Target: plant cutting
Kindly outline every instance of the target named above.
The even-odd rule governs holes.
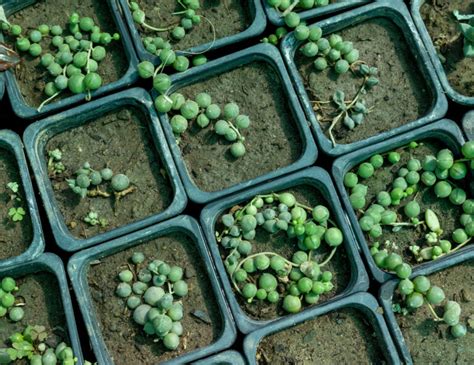
[[[36,109],[40,112],[44,106],[65,92],[76,94],[86,93],[86,100],[91,100],[91,93],[102,86],[102,78],[100,74],[100,62],[106,58],[106,49],[112,42],[120,39],[120,35],[116,33],[112,34],[105,32],[89,17],[82,17],[77,13],[72,13],[69,18],[64,30],[62,25],[54,24],[41,24],[35,29],[30,29],[27,34],[19,24],[11,24],[5,19],[1,21],[0,25],[3,33],[11,39],[20,54],[29,54],[49,75],[50,81],[45,84],[42,90],[47,97]]]
[[[328,38],[323,37],[322,29],[317,26],[309,27],[301,23],[295,27],[294,33],[297,40],[304,42],[300,49],[301,54],[313,60],[313,67],[316,72],[321,72],[330,66],[336,75],[342,75],[349,71],[357,78],[362,79],[355,95],[347,99],[344,91],[339,89],[334,92],[331,100],[313,100],[313,110],[318,114],[318,120],[322,123],[330,123],[328,133],[334,148],[337,144],[333,132],[334,127],[341,122],[350,130],[361,124],[375,106],[366,107],[365,95],[375,86],[379,83],[378,77],[378,71],[377,67],[371,67],[359,58],[359,52],[350,41],[344,40],[340,35],[332,33]],[[329,108],[328,114],[328,107],[331,103],[335,108]]]
[[[224,263],[235,291],[249,303],[260,301],[280,305],[286,313],[298,313],[304,305],[311,305],[318,302],[320,296],[333,290],[333,273],[324,269],[334,256],[338,247],[342,243],[344,238],[342,233],[332,220],[328,208],[323,205],[309,207],[297,201],[294,195],[288,192],[256,195],[246,206],[233,206],[220,220],[223,228],[216,232],[216,238],[224,252]],[[291,246],[292,255],[287,257],[272,251],[261,251],[255,239],[259,230],[263,230],[271,234],[286,234],[288,238],[293,240],[295,246]],[[331,251],[323,257],[324,251]]]
[[[176,350],[180,343],[180,337],[185,332],[181,322],[184,316],[182,298],[188,294],[188,285],[183,279],[183,269],[178,266],[172,266],[158,259],[151,259],[146,261],[145,255],[141,252],[134,252],[131,258],[132,265],[129,269],[119,272],[118,277],[120,282],[115,291],[116,295],[124,300],[124,303],[132,313],[133,321],[142,327],[146,334],[155,338],[155,342],[162,342],[167,350]]]

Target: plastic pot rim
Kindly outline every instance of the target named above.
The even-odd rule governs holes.
[[[432,92],[431,98],[432,102],[429,110],[421,117],[392,129],[375,135],[365,139],[346,144],[338,144],[334,147],[331,141],[324,133],[314,112],[303,81],[294,61],[294,56],[301,42],[297,41],[293,33],[289,33],[283,40],[281,44],[281,49],[295,88],[307,117],[310,122],[319,148],[326,154],[333,157],[339,156],[382,141],[386,139],[431,123],[445,116],[448,107],[448,103],[429,58],[407,8],[402,2],[386,0],[379,0],[372,3],[319,22],[310,25],[317,25],[323,29],[324,34],[332,33],[374,18],[386,18],[396,25],[403,34],[406,42],[412,51],[413,57],[417,63],[417,68],[422,74],[427,86]]]
[[[247,362],[251,365],[256,364],[255,358],[258,345],[263,338],[278,332],[286,330],[307,321],[332,312],[348,308],[353,308],[362,313],[365,317],[369,317],[370,325],[377,334],[377,338],[379,345],[384,352],[388,362],[394,365],[400,363],[397,351],[385,322],[383,315],[378,312],[379,304],[374,296],[368,293],[356,293],[332,303],[326,303],[318,307],[314,307],[309,310],[294,316],[294,318],[286,318],[249,334],[244,339],[244,351]]]
[[[16,265],[33,259],[42,254],[45,248],[45,243],[42,231],[38,208],[35,197],[22,142],[19,136],[15,133],[9,130],[0,130],[0,147],[3,148],[13,154],[20,176],[20,182],[24,192],[26,208],[32,227],[32,239],[27,249],[19,255],[0,260],[0,268]],[[16,223],[21,225],[21,222]]]
[[[72,256],[68,263],[68,272],[88,333],[97,361],[101,364],[109,364],[113,363],[103,339],[99,324],[100,322],[95,312],[87,282],[87,273],[91,260],[107,257],[132,247],[175,232],[184,232],[194,243],[206,270],[207,278],[211,284],[215,300],[216,309],[220,311],[222,328],[219,338],[211,344],[203,348],[197,349],[170,360],[163,362],[163,364],[176,364],[187,363],[225,349],[232,345],[237,335],[230,311],[222,293],[200,226],[193,217],[182,215],[172,219],[94,247],[81,251]]]
[[[76,251],[123,235],[140,229],[180,214],[184,209],[187,203],[187,197],[175,166],[160,124],[154,110],[153,103],[145,89],[134,88],[113,94],[44,119],[32,124],[25,130],[23,138],[28,156],[33,169],[40,193],[57,245],[62,249],[69,252]],[[149,133],[154,145],[156,156],[160,158],[161,162],[166,169],[170,187],[173,189],[174,195],[172,202],[162,212],[152,213],[146,217],[85,239],[80,239],[73,236],[67,227],[62,214],[59,209],[48,173],[44,150],[48,140],[55,135],[71,129],[78,128],[95,120],[95,116],[99,113],[104,114],[118,109],[127,105],[137,106],[149,119]]]
[[[339,293],[322,303],[307,307],[301,312],[306,312],[312,308],[334,302],[355,292],[368,290],[369,285],[368,276],[358,251],[357,244],[330,177],[326,171],[318,167],[313,167],[298,172],[246,190],[212,203],[204,207],[201,213],[200,221],[209,245],[209,249],[213,258],[223,286],[224,291],[239,330],[245,334],[272,323],[279,321],[283,318],[293,318],[294,314],[289,314],[269,320],[262,320],[252,319],[239,304],[220,255],[218,243],[216,241],[214,231],[218,217],[229,208],[239,203],[247,201],[256,195],[269,192],[280,191],[303,185],[309,185],[322,193],[335,221],[344,234],[343,246],[350,264],[350,280],[346,287]]]
[[[197,203],[204,204],[222,197],[300,169],[311,165],[317,160],[318,150],[314,141],[306,118],[296,95],[293,89],[283,61],[277,48],[268,44],[259,44],[215,60],[197,68],[192,69],[184,74],[177,74],[172,76],[172,86],[169,92],[179,91],[179,89],[215,76],[258,61],[267,63],[278,75],[288,102],[288,106],[292,117],[289,123],[294,123],[294,127],[298,130],[303,150],[297,160],[276,170],[266,173],[223,189],[210,192],[201,190],[196,184],[190,175],[170,125],[168,117],[165,113],[160,113],[159,116],[173,156],[189,199]]]
[[[54,113],[68,110],[72,107],[86,103],[85,98],[87,94],[85,93],[67,96],[63,99],[47,104],[39,113],[36,107],[30,106],[23,97],[21,93],[20,88],[13,70],[9,70],[5,72],[7,92],[14,112],[20,118],[29,120],[41,118]],[[125,25],[122,19],[119,15],[119,10],[115,0],[107,0],[110,10],[111,16],[121,37],[120,40],[126,57],[128,61],[128,67],[124,74],[117,80],[102,86],[97,90],[91,93],[92,99],[129,87],[138,80],[138,74],[137,70],[138,60],[132,42]],[[0,31],[0,41],[3,41],[4,37]]]

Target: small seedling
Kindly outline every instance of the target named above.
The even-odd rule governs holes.
[[[12,222],[21,222],[26,214],[26,211],[20,205],[22,200],[19,194],[20,185],[16,182],[10,182],[5,186],[12,192],[10,195],[10,203],[16,205],[8,209],[8,216]]]
[[[48,74],[51,80],[45,84],[43,91],[48,98],[42,102],[38,108],[38,112],[54,99],[68,90],[72,94],[86,93],[86,100],[91,100],[91,93],[102,86],[102,79],[99,73],[100,64],[107,56],[106,48],[114,41],[118,41],[120,37],[119,33],[112,34],[102,31],[91,17],[82,17],[77,13],[72,13],[69,18],[65,29],[59,25],[51,25],[43,24],[34,29],[29,30],[28,35],[19,25],[11,24],[4,20],[0,22],[2,32],[14,39],[16,50],[23,54],[27,54],[39,60],[39,64]]]
[[[103,228],[107,226],[108,225],[108,221],[104,218],[98,216],[100,215],[96,212],[90,211],[86,217],[84,217],[84,222],[85,222],[92,226],[100,226]]]
[[[184,312],[182,300],[188,293],[188,286],[183,277],[183,269],[178,266],[172,266],[158,259],[152,259],[145,263],[145,254],[136,251],[131,258],[132,265],[118,274],[119,283],[116,289],[116,295],[124,300],[126,307],[132,311],[133,320],[142,327],[146,334],[155,338],[155,342],[161,342],[169,350],[176,350],[180,343],[180,337],[183,333],[183,327],[181,323],[184,316]]]
[[[9,209],[8,214],[11,219],[13,222],[17,222],[22,221],[26,213],[24,209],[20,207],[16,208],[13,207]]]
[[[50,174],[54,176],[62,174],[65,170],[65,167],[61,160],[62,160],[62,153],[60,149],[56,148],[56,149],[49,151],[48,152],[48,170]]]
[[[236,292],[249,303],[256,301],[265,301],[272,304],[280,303],[284,311],[291,313],[299,312],[305,303],[309,305],[317,303],[321,295],[331,292],[334,287],[332,281],[334,273],[322,270],[330,262],[344,238],[342,233],[331,219],[329,209],[322,204],[312,208],[298,202],[293,194],[284,192],[256,196],[244,206],[235,206],[221,217],[222,230],[216,233],[217,240],[225,252],[224,263]],[[273,251],[258,252],[258,244],[251,244],[260,229],[271,234],[285,233],[288,239],[294,240],[297,246],[291,257],[286,257]],[[329,255],[321,261],[319,248],[325,246],[330,249]]]
[[[5,363],[16,362],[17,360],[28,359],[30,364],[34,365],[38,364],[47,365],[53,365],[57,364],[66,365],[74,365],[78,360],[74,354],[72,348],[68,346],[64,341],[52,347],[48,342],[48,335],[44,326],[35,325],[33,326],[29,325],[21,332],[15,332],[9,337],[10,347],[0,349],[0,363]]]
[[[461,31],[464,38],[464,42],[463,51],[465,57],[472,58],[474,57],[474,14],[461,15],[458,10],[454,10],[453,14],[459,23],[459,27]]]

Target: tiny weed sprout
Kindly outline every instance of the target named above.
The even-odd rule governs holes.
[[[331,260],[344,239],[342,232],[331,219],[329,209],[323,205],[309,207],[297,201],[294,195],[288,192],[257,195],[243,207],[239,205],[231,208],[220,220],[222,229],[215,234],[223,252],[224,263],[235,290],[246,302],[251,303],[255,301],[264,302],[275,305],[279,303],[286,313],[298,313],[305,304],[310,305],[317,303],[321,296],[332,291],[334,287],[332,281],[333,273],[323,269]],[[258,230],[264,231],[271,235],[284,233],[291,241],[292,256],[287,256],[276,252],[260,250],[255,240]]]
[[[91,226],[99,226],[103,228],[104,228],[108,225],[108,221],[104,218],[100,217],[98,213],[96,212],[90,211],[87,215],[83,220]]]
[[[48,151],[47,156],[48,154],[48,171],[50,175],[50,176],[54,176],[62,174],[65,170],[65,165],[61,162],[62,158],[62,153],[60,149],[53,149],[55,150]]]
[[[165,348],[169,350],[176,350],[180,344],[180,338],[183,334],[184,330],[181,322],[184,316],[183,299],[188,293],[188,286],[183,277],[184,270],[178,266],[173,266],[158,259],[150,259],[146,261],[145,255],[140,252],[134,252],[130,260],[133,265],[127,265],[128,269],[120,271],[118,275],[118,283],[115,294],[123,299],[125,307],[131,311],[134,322],[140,326],[146,334],[155,338],[156,342],[162,342]]]
[[[9,200],[5,206],[8,210],[7,212],[10,220],[14,223],[21,222],[26,214],[25,210],[22,206],[22,199],[19,192],[20,187],[17,182],[10,182],[6,184],[7,193],[9,189]]]
[[[22,332],[16,332],[10,335],[7,342],[10,347],[0,349],[0,363],[6,364],[23,360],[28,360],[31,365],[53,365],[57,364],[66,365],[72,365],[76,364],[78,360],[73,351],[65,342],[60,342],[53,338],[50,339],[45,327],[38,325],[27,325]]]
[[[462,15],[458,10],[454,10],[453,14],[458,21],[459,28],[464,38],[463,41],[464,42],[463,47],[463,52],[465,57],[470,58],[474,58],[474,14]]]
[[[86,100],[91,100],[91,93],[102,86],[102,79],[99,72],[100,62],[106,58],[106,49],[112,42],[120,39],[120,34],[112,34],[102,31],[91,17],[82,17],[76,13],[72,13],[69,18],[64,29],[59,25],[49,25],[43,24],[25,34],[20,26],[11,24],[4,20],[0,20],[1,30],[15,45],[20,54],[28,54],[37,59],[39,64],[49,76],[50,81],[45,84],[43,91],[47,98],[38,106],[38,111],[57,97],[66,92],[74,94],[86,93]]]
[[[435,259],[459,250],[471,242],[474,235],[474,225],[472,217],[474,210],[474,199],[470,196],[469,183],[472,179],[474,155],[474,140],[462,145],[462,156],[458,156],[450,149],[440,149],[434,154],[416,153],[417,148],[423,147],[422,143],[413,142],[394,151],[372,156],[368,161],[362,163],[344,176],[344,184],[350,195],[351,204],[358,217],[360,227],[366,236],[374,262],[380,269],[394,273],[400,280],[397,291],[401,300],[393,307],[398,313],[406,314],[426,304],[433,315],[435,321],[443,321],[451,327],[451,332],[454,337],[462,337],[466,332],[463,324],[459,324],[460,308],[456,302],[447,301],[444,307],[445,315],[440,319],[433,307],[446,301],[443,289],[430,285],[428,278],[420,276],[410,280],[412,273],[411,264]],[[439,215],[444,213],[435,207],[425,207],[423,196],[431,194],[438,200],[445,200],[460,212],[459,227],[449,231],[443,229],[443,222]],[[422,233],[420,238],[401,248],[393,234],[402,230],[412,230]],[[380,178],[388,173],[393,177],[384,190],[378,192],[369,190],[370,180]],[[391,231],[391,240],[382,239]],[[408,259],[411,263],[403,262]]]

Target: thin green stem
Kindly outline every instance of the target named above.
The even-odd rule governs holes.
[[[53,95],[47,99],[42,102],[37,109],[38,112],[40,112],[44,106],[54,99],[55,98],[62,92],[60,90]]]
[[[292,4],[282,13],[282,17],[284,17],[288,14],[293,11],[293,10],[300,2],[300,0],[294,0]]]
[[[334,247],[329,255],[323,262],[319,264],[319,267],[322,267],[329,263],[330,261],[333,257],[337,250],[337,246],[335,247]]]
[[[450,250],[450,253],[454,252],[458,250],[468,244],[472,239],[472,237],[462,243],[455,247],[454,249]]]
[[[146,28],[155,32],[167,32],[171,30],[175,27],[176,27],[176,24],[168,26],[169,27],[161,28],[157,28],[150,25],[145,22],[141,23],[141,25]]]
[[[425,299],[425,302],[430,310],[434,318],[434,321],[439,322],[439,321],[443,321],[443,319],[438,316],[434,310],[434,309],[431,304],[427,301]]]

